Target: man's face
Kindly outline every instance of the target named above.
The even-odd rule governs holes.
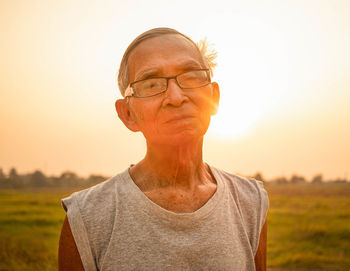
[[[170,142],[175,144],[182,143],[186,141],[200,138],[204,135],[208,128],[211,114],[213,113],[213,103],[218,104],[219,92],[217,84],[210,84],[204,87],[192,89],[181,89],[177,84],[175,79],[170,79],[168,83],[168,87],[167,91],[156,96],[145,98],[139,98],[131,97],[127,105],[133,122],[132,130],[142,132],[148,142],[160,144],[169,144]],[[128,61],[129,83],[138,80],[146,79],[152,77],[171,77],[187,71],[206,68],[198,51],[191,42],[179,35],[170,34],[148,39],[140,43],[131,53]]]

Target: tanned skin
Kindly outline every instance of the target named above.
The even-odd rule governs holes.
[[[67,217],[66,217],[64,221],[62,229],[59,243],[58,264],[58,271],[82,271],[84,270],[82,262],[75,242],[73,237]],[[259,245],[255,257],[255,263],[256,271],[266,271],[267,242],[267,222],[265,222],[261,231]]]
[[[60,238],[59,242],[58,261],[58,270],[63,271],[73,270],[76,271],[84,271],[83,265],[76,245],[71,230],[67,217],[66,217],[63,224]]]
[[[256,271],[266,271],[267,269],[266,259],[267,257],[267,221],[265,221],[260,234],[260,238],[258,248],[255,257],[255,263]]]

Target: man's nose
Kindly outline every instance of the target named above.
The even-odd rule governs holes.
[[[188,98],[185,94],[184,96],[184,91],[178,84],[178,83],[175,78],[173,78],[168,80],[168,87],[166,93],[165,91],[166,97],[164,100],[164,105],[181,106]]]

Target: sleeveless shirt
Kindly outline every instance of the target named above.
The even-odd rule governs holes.
[[[87,189],[74,193],[69,197],[62,199],[62,205],[66,212],[73,236],[84,267],[85,271],[102,270],[255,270],[254,258],[258,247],[261,229],[265,221],[268,207],[268,198],[261,182],[254,179],[245,178],[222,171],[210,166],[213,175],[217,183],[217,189],[213,195],[201,208],[191,213],[174,213],[163,208],[151,201],[138,187],[131,178],[128,170],[106,181]]]

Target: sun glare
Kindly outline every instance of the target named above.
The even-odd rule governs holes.
[[[212,118],[211,125],[208,133],[219,139],[226,140],[231,140],[238,139],[247,135],[258,121],[259,119],[259,113],[255,111],[249,111],[245,110],[240,106],[231,105],[225,102],[221,107],[218,114]]]
[[[216,36],[216,41],[215,48],[218,52],[217,67],[214,72],[215,74],[214,81],[218,82],[221,94],[219,110],[217,115],[213,117],[209,133],[218,138],[232,140],[246,136],[263,120],[274,114],[278,114],[281,105],[292,92],[292,86],[290,83],[290,72],[291,64],[286,53],[290,49],[281,36],[276,28],[264,26],[257,30],[253,28],[247,23],[246,28],[242,27],[238,30],[237,36]],[[247,37],[245,33],[251,33],[251,37]],[[254,45],[261,40],[260,45]]]
[[[248,136],[250,132],[265,119],[271,117],[271,115],[278,114],[279,108],[286,96],[289,88],[282,88],[277,81],[272,81],[271,71],[267,68],[263,69],[260,67],[250,70],[249,75],[244,76],[242,75],[234,80],[229,79],[229,72],[232,72],[232,68],[226,75],[226,79],[217,79],[221,90],[221,95],[219,109],[217,115],[213,116],[210,128],[208,133],[215,137],[226,140],[233,140]],[[255,65],[259,67],[259,62]],[[283,77],[281,73],[280,78]],[[223,83],[219,84],[221,80]]]
[[[272,82],[270,69],[266,67],[266,63],[262,65],[262,62],[256,61],[255,68],[251,68],[246,76],[242,72],[236,71],[239,76],[234,79],[230,79],[230,72],[235,72],[227,67],[227,72],[223,72],[224,67],[218,72],[219,78],[216,79],[220,86],[221,92],[221,96],[218,114],[213,116],[209,132],[212,136],[225,140],[234,140],[243,137],[248,136],[255,126],[272,112],[277,112],[278,108],[278,104],[282,102],[284,91],[279,88],[277,82]]]

